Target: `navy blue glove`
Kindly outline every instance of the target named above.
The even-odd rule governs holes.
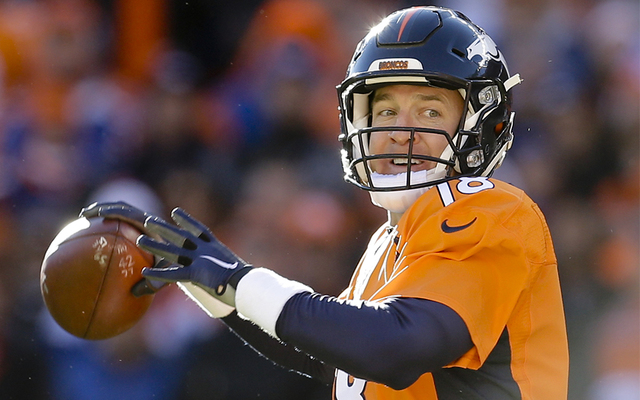
[[[101,217],[107,219],[114,219],[122,221],[135,227],[141,232],[145,234],[152,234],[144,228],[144,221],[152,215],[122,201],[117,202],[99,202],[93,203],[81,210],[79,216],[87,218]],[[131,288],[131,292],[134,296],[138,297],[155,293],[168,284],[166,282],[152,281],[144,278],[139,281]],[[165,267],[169,264],[163,260],[157,259],[156,267]]]
[[[238,280],[253,268],[249,264],[236,255],[217,239],[206,226],[196,220],[179,207],[172,211],[172,218],[178,226],[175,226],[155,217],[149,217],[145,222],[145,229],[164,240],[160,241],[146,235],[139,236],[136,244],[141,248],[172,263],[179,264],[168,268],[147,268],[142,271],[143,275],[149,279],[170,282],[191,282],[231,306],[236,306],[233,296],[223,296],[229,287],[235,289]]]

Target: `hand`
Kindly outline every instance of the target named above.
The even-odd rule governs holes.
[[[163,241],[156,240],[146,235],[139,236],[137,243],[139,247],[147,251],[179,265],[167,268],[159,268],[143,269],[143,275],[150,279],[168,282],[191,282],[233,307],[235,303],[233,296],[223,296],[229,287],[234,289],[239,279],[247,273],[252,267],[236,255],[217,239],[206,226],[194,219],[182,209],[177,208],[172,211],[172,218],[178,226],[171,225],[161,219],[154,217],[149,217],[145,222],[145,230],[160,237]]]
[[[86,218],[100,217],[108,219],[114,219],[123,221],[135,227],[141,232],[148,234],[152,234],[145,229],[144,224],[145,220],[152,215],[126,203],[119,200],[119,202],[95,202],[81,210],[79,216]],[[165,282],[149,280],[144,277],[131,288],[131,293],[137,297],[154,294],[168,284]],[[156,262],[156,267],[165,267],[169,264],[160,259]]]

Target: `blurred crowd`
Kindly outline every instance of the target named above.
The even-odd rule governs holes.
[[[335,86],[342,80],[354,47],[368,29],[393,10],[422,3],[399,0],[185,0],[0,0],[0,399],[127,399],[329,399],[330,388],[276,366],[257,355],[217,321],[210,319],[173,286],[158,292],[147,315],[131,330],[108,341],[82,341],[62,331],[45,310],[40,293],[39,276],[42,258],[54,235],[90,202],[120,199],[166,217],[173,207],[181,206],[212,228],[217,236],[244,259],[305,283],[322,293],[337,294],[343,289],[370,235],[385,218],[384,211],[370,205],[368,194],[343,182],[337,137],[339,130]],[[525,190],[543,208],[554,239],[564,296],[571,355],[570,400],[640,400],[640,142],[640,12],[637,0],[443,0],[430,3],[460,9],[489,33],[502,49],[513,73],[519,73],[525,82],[515,89],[516,138],[509,156],[495,176]]]

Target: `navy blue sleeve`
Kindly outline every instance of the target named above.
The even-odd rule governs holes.
[[[357,377],[381,383],[398,390],[408,387],[424,373],[436,370],[459,358],[473,346],[467,327],[461,317],[450,308],[440,303],[418,298],[396,298],[380,304],[347,302],[314,293],[300,293],[288,300],[277,322],[276,332],[283,341],[324,362]]]

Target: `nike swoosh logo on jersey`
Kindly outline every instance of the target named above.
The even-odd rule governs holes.
[[[202,255],[198,258],[202,258],[210,261],[220,266],[221,267],[228,269],[234,269],[238,266],[238,262],[233,263],[233,264],[225,262],[211,256],[206,255]]]
[[[477,220],[476,216],[472,221],[464,225],[458,226],[449,226],[447,222],[448,220],[446,219],[442,222],[441,227],[442,231],[446,233],[454,233],[460,231],[469,227]]]

